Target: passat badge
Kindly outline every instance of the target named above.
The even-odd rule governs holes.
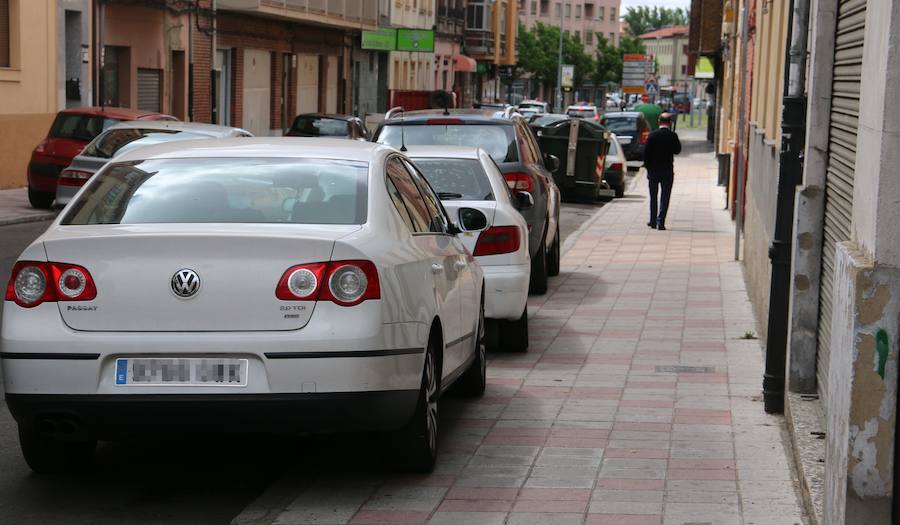
[[[190,269],[181,269],[174,274],[171,280],[171,288],[173,292],[177,297],[186,299],[192,297],[197,294],[200,288],[200,279],[198,274],[194,271]]]

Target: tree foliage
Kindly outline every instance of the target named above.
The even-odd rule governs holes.
[[[591,77],[597,85],[608,82],[621,84],[623,68],[623,54],[646,54],[646,47],[643,41],[638,38],[621,35],[619,47],[615,47],[610,41],[601,34],[597,33],[597,48],[595,60],[596,66],[595,73]]]
[[[520,26],[518,40],[519,60],[517,65],[548,86],[556,84],[558,73],[559,39],[560,33],[558,27],[550,26],[539,22],[530,30]],[[582,42],[578,41],[570,34],[563,34],[563,63],[575,65],[575,85],[581,84],[585,78],[591,77],[595,69],[594,58],[585,52]]]
[[[629,7],[623,17],[628,33],[633,36],[638,36],[645,33],[666,27],[672,26],[687,25],[689,22],[689,10],[681,8],[673,8],[640,6],[638,7]]]

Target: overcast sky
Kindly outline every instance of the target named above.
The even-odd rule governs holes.
[[[643,6],[647,6],[652,7],[657,6],[661,7],[678,8],[676,7],[686,8],[690,8],[690,0],[622,0],[621,7],[622,12],[624,13],[628,7]]]

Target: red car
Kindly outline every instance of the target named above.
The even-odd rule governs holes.
[[[28,194],[31,205],[36,208],[50,208],[55,197],[57,182],[59,175],[94,137],[107,128],[121,121],[145,120],[178,120],[169,115],[125,108],[99,107],[83,107],[64,110],[58,113],[46,138],[37,145],[33,152],[28,168]]]

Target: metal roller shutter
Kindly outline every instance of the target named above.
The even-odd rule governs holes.
[[[820,396],[827,397],[828,387],[827,381],[830,352],[834,267],[836,244],[850,239],[850,233],[857,138],[862,65],[865,31],[865,21],[867,0],[840,0],[836,33],[832,91],[832,107],[829,134],[829,153],[826,183],[825,211],[818,332],[817,376]]]
[[[137,108],[144,111],[160,112],[161,108],[161,70],[157,69],[151,69],[139,68],[137,71]]]

